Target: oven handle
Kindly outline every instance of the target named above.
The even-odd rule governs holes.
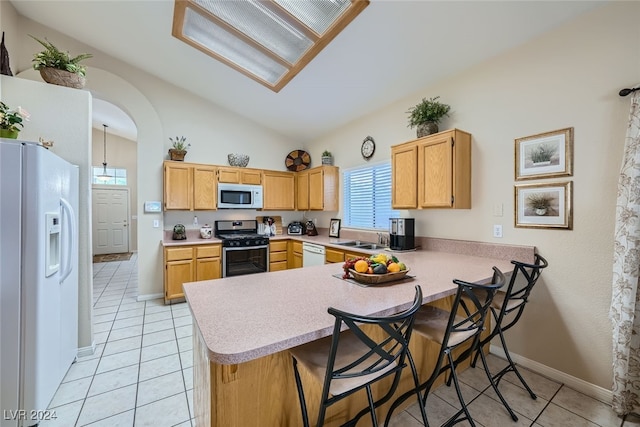
[[[223,247],[223,251],[235,251],[242,250],[261,249],[268,249],[269,245],[261,245],[257,246],[251,246],[231,247]]]

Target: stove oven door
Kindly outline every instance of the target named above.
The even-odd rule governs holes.
[[[229,277],[256,273],[267,272],[269,263],[268,254],[268,245],[263,246],[243,247],[223,247],[222,267],[223,267],[222,277]]]

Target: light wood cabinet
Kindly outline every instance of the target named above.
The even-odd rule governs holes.
[[[425,137],[392,147],[392,208],[397,209],[436,208],[444,208],[467,209],[471,208],[471,134],[457,129],[453,129]]]
[[[217,168],[213,166],[172,161],[164,161],[163,185],[164,189],[164,210],[212,210],[216,209],[216,174]]]
[[[173,299],[185,297],[181,286],[185,283],[203,280],[209,280],[216,279],[221,277],[221,245],[201,245],[187,246],[165,247],[164,251],[165,271],[164,277],[165,303]]]
[[[288,267],[288,240],[281,240],[279,241],[273,241],[269,243],[269,271],[275,271],[286,270]]]
[[[289,259],[289,269],[299,268],[303,268],[303,255],[302,242],[298,241],[294,241],[290,240],[288,247],[288,253],[290,254]]]
[[[282,172],[263,170],[263,210],[295,210],[295,176],[293,172]]]
[[[312,210],[335,211],[339,210],[339,167],[323,165],[303,172],[298,172],[297,193],[296,197],[298,210]]]
[[[258,169],[252,169],[236,167],[218,167],[218,182],[226,183],[245,184],[259,185],[262,184],[262,170]]]
[[[351,251],[345,251],[329,247],[325,247],[325,264],[334,263],[341,263],[347,260],[352,258],[369,257],[370,255],[366,253],[357,252]]]

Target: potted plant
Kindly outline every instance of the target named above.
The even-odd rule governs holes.
[[[451,107],[438,101],[439,96],[437,96],[429,99],[423,98],[421,102],[407,111],[409,115],[409,128],[417,127],[417,136],[418,138],[438,132],[438,123],[444,116],[448,116]]]
[[[333,165],[333,158],[331,152],[330,152],[326,150],[322,153],[322,164],[325,165]]]
[[[541,216],[546,215],[551,203],[554,197],[546,193],[536,193],[528,196],[526,200],[526,204],[532,209],[536,215]]]
[[[10,109],[5,103],[0,101],[0,137],[15,139],[18,137],[19,132],[24,125],[22,121],[28,121],[30,114],[19,106],[14,110]]]
[[[43,46],[45,50],[35,54],[33,60],[33,68],[40,71],[41,76],[45,82],[68,87],[79,88],[83,88],[85,84],[86,67],[79,62],[92,57],[92,55],[87,53],[81,54],[72,58],[69,52],[64,52],[59,49],[49,41],[43,41],[31,35],[30,36]]]
[[[170,159],[178,161],[184,161],[184,158],[190,145],[186,143],[186,137],[182,136],[174,138],[169,138],[173,146],[169,150]]]

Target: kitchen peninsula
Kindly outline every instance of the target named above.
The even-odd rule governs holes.
[[[300,412],[290,357],[287,349],[330,335],[335,319],[326,312],[330,306],[343,310],[368,315],[386,315],[403,310],[412,304],[415,284],[422,286],[423,304],[432,303],[445,306],[455,291],[454,278],[475,282],[487,280],[494,265],[504,272],[511,272],[510,258],[533,259],[534,247],[490,245],[503,247],[505,256],[493,258],[436,251],[420,251],[396,254],[411,270],[412,280],[372,287],[366,287],[334,276],[342,273],[341,264],[334,264],[184,284],[185,295],[193,316],[194,398],[194,411],[198,426],[301,426]],[[366,405],[366,397],[355,395],[332,406],[326,422],[327,426],[339,425]],[[427,343],[412,340],[411,349],[419,369],[428,373],[435,349]],[[306,387],[310,416],[315,416],[320,387]],[[401,390],[409,388],[409,379],[404,375],[400,385]],[[310,378],[303,376],[303,382]]]

